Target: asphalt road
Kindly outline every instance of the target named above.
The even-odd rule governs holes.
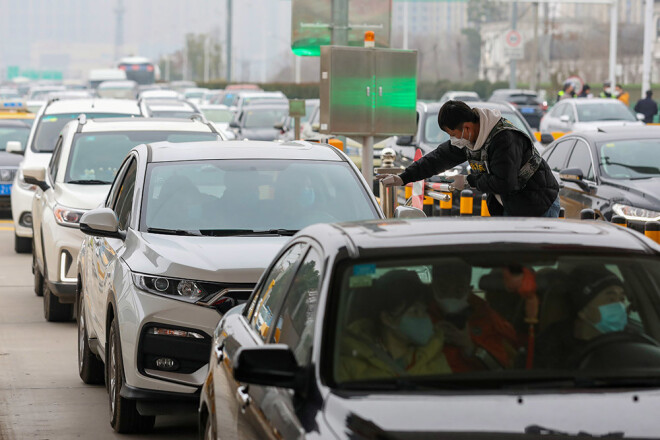
[[[47,323],[43,317],[43,301],[33,293],[33,276],[31,272],[31,254],[15,254],[13,248],[13,228],[10,219],[0,217],[0,440],[47,439],[91,439],[95,440],[123,438],[176,439],[197,439],[197,423],[195,414],[177,416],[157,417],[154,430],[149,435],[131,436],[115,434],[110,425],[107,393],[104,386],[86,386],[78,376],[76,332],[75,322],[65,323]]]

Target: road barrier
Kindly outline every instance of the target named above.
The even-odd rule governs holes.
[[[645,236],[649,238],[659,244],[660,244],[660,222],[656,221],[650,221],[645,223]]]
[[[466,189],[461,191],[460,206],[460,216],[473,216],[473,193],[470,189]]]
[[[490,215],[487,204],[487,194],[482,194],[481,205],[481,216],[484,217],[490,217]]]
[[[560,209],[558,217],[561,219],[565,219],[565,208],[561,207],[560,208]]]
[[[627,221],[625,217],[618,215],[614,215],[611,219],[611,223],[616,224],[623,227],[627,227]]]
[[[594,220],[596,219],[596,215],[594,210],[592,209],[583,209],[580,213],[580,218],[584,220]]]

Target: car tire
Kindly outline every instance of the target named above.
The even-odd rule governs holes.
[[[78,334],[78,364],[79,374],[82,380],[86,384],[104,384],[104,366],[102,361],[92,352],[90,348],[87,334],[86,323],[84,312],[84,303],[82,290],[77,296],[76,307],[76,319]]]
[[[14,247],[16,253],[28,253],[32,252],[32,238],[20,237],[15,234]]]
[[[155,421],[155,416],[144,416],[140,415],[137,409],[135,401],[126,399],[121,396],[120,392],[124,382],[123,371],[123,364],[122,360],[118,327],[117,321],[113,319],[110,325],[108,340],[108,352],[106,358],[106,368],[107,384],[110,407],[110,423],[113,429],[119,433],[125,433],[148,432],[153,428]]]
[[[38,297],[42,297],[44,294],[44,278],[36,264],[33,256],[33,262],[34,284],[34,292]]]
[[[73,316],[73,304],[64,304],[60,303],[59,298],[52,293],[44,277],[42,277],[43,279],[42,287],[43,291],[44,317],[48,322],[57,322],[70,321]]]

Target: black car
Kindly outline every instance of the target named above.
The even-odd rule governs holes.
[[[12,184],[19,165],[23,158],[21,155],[13,154],[6,151],[7,142],[20,142],[23,149],[27,143],[27,139],[34,119],[16,119],[0,119],[0,210],[10,210],[10,197]]]
[[[598,217],[609,221],[614,214],[624,216],[632,227],[642,231],[646,221],[660,220],[660,127],[650,126],[637,127],[603,127],[594,132],[587,131],[568,134],[558,139],[548,147],[542,155],[555,174],[560,185],[560,193],[561,204],[565,209],[567,218],[579,218],[581,210],[587,208],[593,209]]]
[[[547,108],[547,103],[540,99],[537,92],[532,90],[514,89],[499,89],[494,91],[489,100],[491,102],[507,102],[514,106],[522,115],[530,126],[538,130],[541,118],[543,117]]]
[[[272,141],[278,139],[281,133],[281,129],[275,128],[275,125],[284,121],[288,116],[289,110],[288,105],[267,103],[258,105],[246,106],[236,113],[233,119],[228,126],[235,131],[236,139],[242,139]]]
[[[221,320],[214,333],[209,372],[202,389],[200,407],[201,439],[380,439],[449,438],[482,439],[558,438],[563,434],[600,437],[614,432],[623,437],[658,437],[660,422],[655,416],[660,399],[660,303],[660,246],[635,232],[608,223],[550,219],[445,219],[378,221],[309,226],[291,239],[264,273],[244,308],[230,310]],[[585,310],[578,341],[571,340],[573,322]],[[552,342],[563,337],[576,344],[573,354]],[[474,342],[470,352],[457,348],[466,338],[456,338],[457,332]],[[608,327],[600,324],[598,310],[608,311]]]

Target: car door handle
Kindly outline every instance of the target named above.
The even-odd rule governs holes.
[[[246,410],[252,401],[252,400],[248,392],[249,390],[248,385],[242,385],[237,388],[236,395],[240,405],[241,413],[245,413]]]

